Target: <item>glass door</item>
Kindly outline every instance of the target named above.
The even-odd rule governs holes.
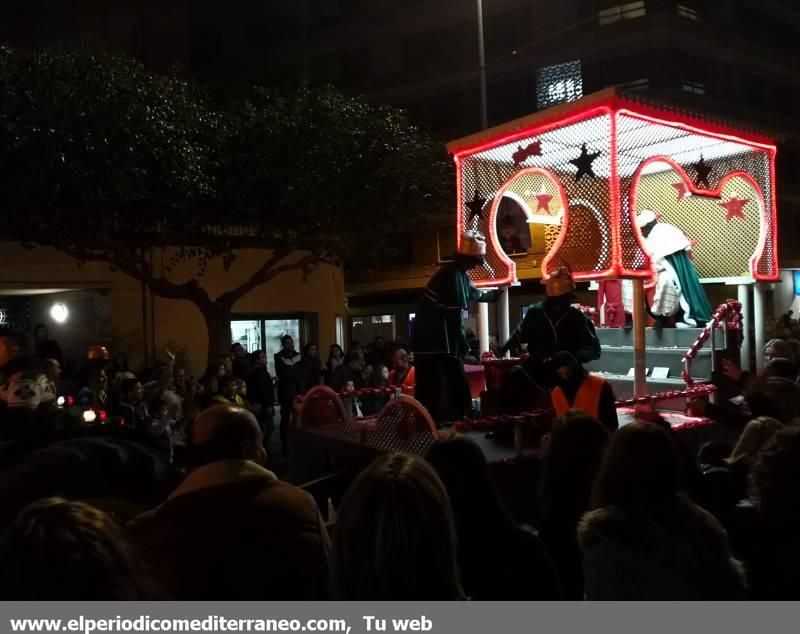
[[[247,353],[251,353],[262,348],[263,333],[262,328],[262,324],[263,320],[257,319],[255,320],[239,320],[231,321],[231,337],[232,343],[240,343]]]

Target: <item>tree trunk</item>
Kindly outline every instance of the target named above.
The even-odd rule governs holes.
[[[230,353],[231,339],[230,321],[231,315],[231,306],[226,303],[214,302],[208,306],[201,307],[201,311],[204,317],[207,329],[208,337],[208,362],[209,366],[214,362],[219,355]]]

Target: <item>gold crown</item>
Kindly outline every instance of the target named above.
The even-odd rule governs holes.
[[[486,254],[486,243],[483,235],[476,231],[464,231],[461,237],[461,241],[458,247],[458,254],[466,256],[479,257],[484,257]]]
[[[549,297],[555,297],[567,294],[573,292],[575,289],[574,281],[570,272],[566,267],[561,267],[552,273],[547,279],[545,283],[546,289],[546,295]]]

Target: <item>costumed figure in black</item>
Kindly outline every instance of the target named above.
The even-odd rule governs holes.
[[[479,233],[468,231],[462,235],[458,250],[453,256],[453,261],[443,266],[427,283],[424,294],[416,313],[412,345],[415,354],[416,398],[423,403],[435,420],[451,420],[463,417],[471,406],[470,392],[463,368],[463,359],[470,351],[463,320],[464,313],[472,302],[488,302],[496,300],[497,292],[482,292],[474,286],[468,274],[469,270],[483,265],[486,252],[485,238]]]
[[[574,293],[574,282],[570,273],[565,267],[551,273],[546,282],[546,299],[531,306],[509,339],[498,351],[501,356],[510,350],[515,357],[521,354],[523,345],[527,346],[528,357],[525,362],[508,373],[503,389],[503,410],[512,413],[545,406],[550,401],[547,392],[559,383],[558,376],[552,360],[558,352],[569,352],[581,365],[599,358],[601,354],[601,347],[592,321],[580,310],[571,305],[576,299]]]

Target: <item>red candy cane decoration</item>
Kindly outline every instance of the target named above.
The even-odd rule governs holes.
[[[690,374],[691,364],[696,357],[699,351],[710,337],[713,329],[718,327],[723,320],[728,320],[727,327],[728,331],[739,333],[742,331],[742,324],[741,303],[733,299],[729,299],[717,308],[708,324],[702,330],[695,341],[683,356],[684,368],[682,372],[682,378],[685,384],[690,388],[694,385],[694,381]]]

